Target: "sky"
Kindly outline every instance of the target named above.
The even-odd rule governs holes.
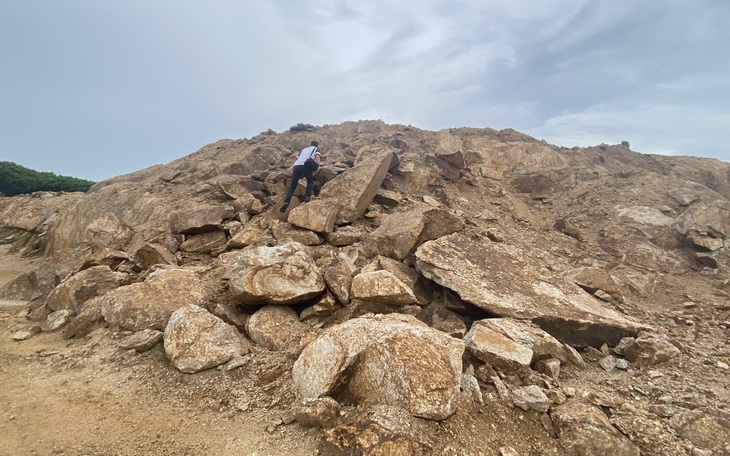
[[[630,142],[632,150],[644,153],[710,157],[730,161],[730,0],[297,0],[63,0],[0,0],[0,159],[37,170],[98,181],[178,159],[220,139],[250,138],[270,128],[280,133],[299,122],[322,126],[372,118],[434,131],[446,128],[511,128],[558,146],[571,147]]]

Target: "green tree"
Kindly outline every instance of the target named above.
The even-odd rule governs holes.
[[[23,167],[12,162],[0,161],[0,193],[9,196],[32,193],[38,191],[47,191],[86,192],[95,182],[67,176],[59,176],[50,172],[39,172]]]

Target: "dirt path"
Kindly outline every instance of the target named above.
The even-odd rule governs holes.
[[[117,335],[102,327],[81,340],[64,341],[59,333],[44,332],[26,341],[17,342],[11,338],[12,334],[33,324],[24,318],[25,310],[23,303],[3,301],[0,306],[0,455],[192,455],[315,455],[319,434],[293,423],[285,425],[280,419],[285,408],[267,403],[264,397],[247,397],[248,372],[214,370],[190,376],[170,369],[161,347],[142,354],[125,352],[115,346]],[[33,267],[28,260],[9,254],[4,247],[0,252],[0,286]]]

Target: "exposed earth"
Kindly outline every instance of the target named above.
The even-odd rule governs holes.
[[[692,192],[721,201],[722,220],[730,190],[726,164],[680,157],[668,159],[643,156],[620,146],[568,150],[550,146],[515,132],[450,132],[464,142],[464,150],[498,136],[505,146],[485,160],[465,152],[468,166],[451,178],[437,177],[418,189],[418,170],[403,171],[415,149],[436,150],[449,140],[407,127],[383,127],[365,122],[354,140],[349,125],[307,130],[352,163],[353,149],[381,140],[401,150],[401,172],[391,170],[389,189],[402,197],[399,208],[425,196],[459,215],[466,222],[462,232],[475,240],[509,245],[526,264],[560,275],[583,268],[607,271],[622,279],[613,291],[604,285],[601,305],[647,325],[677,348],[679,355],[667,362],[610,369],[599,362],[614,354],[613,347],[577,347],[585,362],[585,368],[564,362],[550,398],[554,405],[573,400],[598,407],[619,433],[631,441],[642,455],[730,455],[730,347],[730,271],[725,247],[696,248],[726,237],[719,229],[693,230],[708,215],[681,218],[695,205],[681,199]],[[144,352],[121,349],[118,342],[132,332],[102,324],[85,336],[65,340],[61,331],[46,331],[45,322],[28,321],[28,300],[0,300],[0,455],[308,455],[321,454],[323,429],[304,426],[292,416],[291,407],[298,401],[291,373],[297,355],[253,345],[238,361],[188,375],[173,367],[161,343]],[[547,413],[519,408],[506,401],[496,385],[478,378],[483,404],[464,392],[453,415],[443,420],[403,417],[387,406],[366,410],[343,401],[339,422],[357,422],[379,416],[431,450],[413,454],[514,456],[580,454],[580,450],[567,450]],[[207,173],[206,160],[221,163],[248,147],[254,153],[280,151],[302,142],[298,131],[277,135],[270,132],[247,143],[226,141],[209,146],[164,170],[152,169],[104,183],[89,199],[98,198],[100,206],[109,204],[103,190],[119,185],[121,195],[156,172],[163,177],[150,179],[148,194],[174,196],[185,185],[186,197],[206,199],[209,191],[194,173]],[[0,247],[0,290],[20,274],[35,270],[46,258],[43,251],[20,244],[16,227]],[[288,171],[288,157],[275,165],[281,169],[262,178],[272,192],[263,199],[264,209],[276,213]],[[78,232],[61,225],[53,244],[43,244],[46,251],[77,244]],[[364,222],[370,231],[395,209],[383,203],[371,205]],[[179,254],[181,267],[212,265],[213,255]],[[522,374],[499,373],[508,388],[541,383]],[[139,237],[130,239],[124,249],[131,252],[152,236],[140,224]],[[12,335],[37,325],[44,331],[25,340],[14,340]],[[468,306],[464,323],[487,317]],[[481,364],[467,352],[464,364]],[[348,162],[322,174],[341,172]],[[560,156],[568,165],[549,162]],[[520,156],[500,161],[511,153]]]

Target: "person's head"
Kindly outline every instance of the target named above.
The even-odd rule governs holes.
[[[311,141],[310,145],[316,147],[318,147],[319,143],[315,140],[314,140],[312,141]]]

